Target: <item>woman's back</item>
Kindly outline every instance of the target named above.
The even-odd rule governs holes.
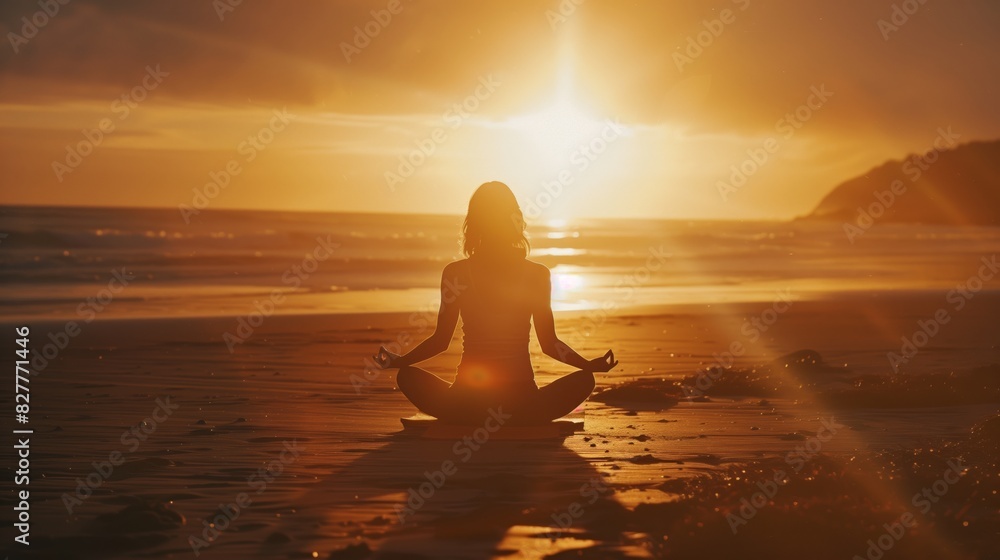
[[[532,314],[539,302],[540,296],[548,297],[540,280],[544,267],[518,256],[490,258],[478,254],[453,264],[459,306],[463,324],[463,354],[456,382],[459,386],[473,386],[477,388],[514,389],[534,388],[533,375],[528,349]]]

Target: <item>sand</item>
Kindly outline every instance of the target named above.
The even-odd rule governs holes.
[[[768,558],[860,558],[902,514],[914,509],[915,525],[893,540],[886,558],[997,558],[999,520],[995,425],[985,424],[1000,408],[996,390],[1000,296],[986,291],[947,324],[903,369],[901,376],[943,375],[919,390],[954,394],[938,403],[909,399],[910,385],[866,388],[891,371],[887,356],[943,303],[939,294],[857,295],[794,303],[755,337],[743,325],[754,317],[770,319],[769,303],[629,309],[600,317],[558,313],[559,335],[589,357],[613,347],[622,364],[598,379],[598,394],[584,406],[585,430],[560,441],[497,441],[429,441],[402,435],[399,418],[415,412],[395,388],[393,371],[382,372],[356,387],[366,356],[405,333],[420,334],[406,314],[272,316],[231,354],[221,336],[234,328],[234,319],[96,320],[68,345],[49,366],[32,378],[31,552],[45,558],[561,558],[731,557]],[[962,474],[926,515],[912,503],[911,494],[943,477],[951,459],[964,460]],[[733,367],[696,394],[677,385],[711,366]],[[782,468],[788,476],[761,508],[743,506]],[[570,372],[533,349],[539,384]],[[449,352],[424,364],[446,378],[459,361],[458,339]],[[786,353],[813,350],[823,365],[774,362]],[[982,390],[952,391],[953,379],[977,370]],[[36,341],[63,324],[31,322]],[[733,535],[733,514],[743,520]],[[5,543],[15,535],[7,524]]]

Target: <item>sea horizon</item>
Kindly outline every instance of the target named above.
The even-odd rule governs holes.
[[[525,216],[528,225],[563,221],[567,222],[590,221],[666,222],[719,223],[789,223],[808,219],[806,214],[785,218],[719,218],[697,217],[671,217],[665,218],[628,216],[612,217],[577,215],[567,218],[554,218]],[[241,212],[271,214],[342,215],[394,216],[399,215],[464,219],[464,212],[440,213],[401,211],[388,208],[384,211],[287,209],[274,209],[254,207],[206,207],[198,210],[198,215],[205,214],[209,215]],[[0,214],[6,209],[69,210],[153,211],[172,211],[177,213],[183,223],[183,217],[178,206],[97,205],[81,204],[34,204],[0,203]]]
[[[175,208],[2,206],[6,235],[0,257],[9,298],[2,304],[7,317],[22,319],[71,319],[119,275],[132,280],[96,315],[102,318],[244,316],[262,307],[278,314],[436,311],[440,270],[444,263],[463,258],[460,250],[461,216],[446,215],[208,209],[185,224]],[[616,311],[674,304],[721,304],[772,300],[782,291],[801,301],[834,293],[905,290],[942,290],[968,276],[965,271],[1000,242],[1000,228],[880,224],[854,240],[837,223],[806,221],[748,221],[634,220],[582,218],[529,223],[530,258],[550,267],[553,277],[553,304],[556,311],[597,310],[611,300]]]

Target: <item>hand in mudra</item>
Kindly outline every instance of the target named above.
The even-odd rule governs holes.
[[[378,353],[373,356],[375,363],[382,369],[389,369],[401,367],[399,363],[400,356],[388,351],[384,346],[380,346]]]
[[[619,362],[614,357],[613,350],[609,350],[604,356],[589,361],[589,371],[594,372],[606,372],[617,366]]]

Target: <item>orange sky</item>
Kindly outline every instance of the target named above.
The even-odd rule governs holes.
[[[1000,137],[997,82],[1000,75],[1000,5],[989,1],[802,1],[726,0],[675,2],[534,1],[436,2],[246,2],[227,10],[223,0],[142,4],[73,0],[52,16],[40,15],[37,2],[4,2],[0,15],[5,44],[0,51],[0,156],[3,172],[1,203],[286,209],[461,213],[474,186],[493,179],[508,182],[522,201],[545,217],[786,218],[807,212],[835,184],[891,158],[930,148],[939,127],[951,127],[964,141]],[[732,183],[733,165],[750,171],[744,183]],[[903,20],[893,5],[913,11]],[[412,173],[399,160],[411,157]],[[24,17],[44,25],[25,27]]]

